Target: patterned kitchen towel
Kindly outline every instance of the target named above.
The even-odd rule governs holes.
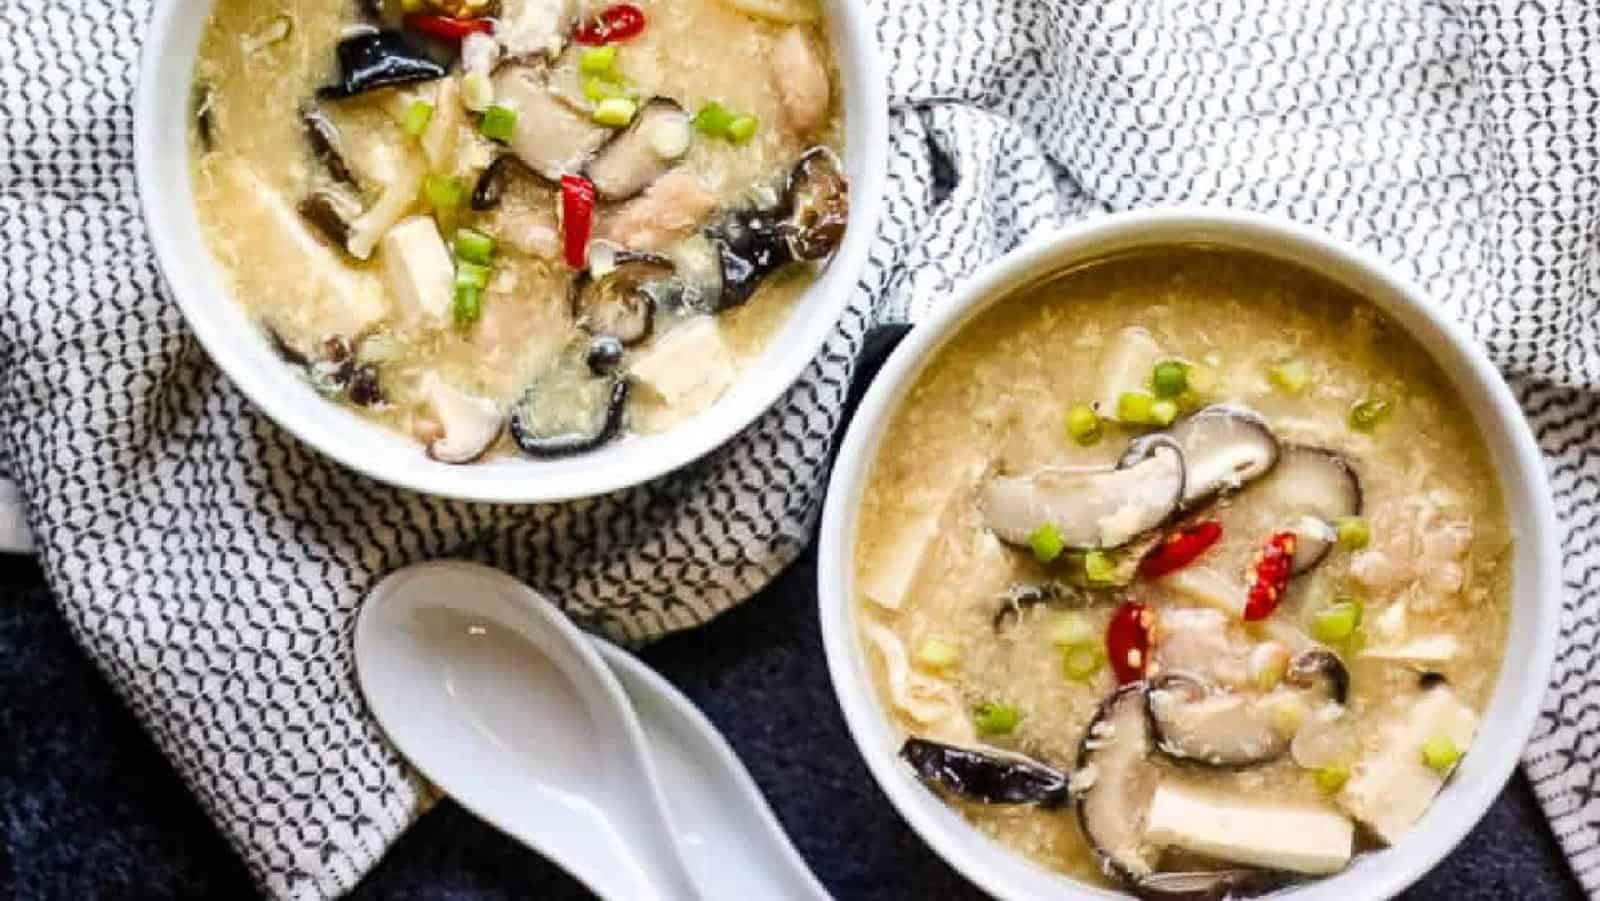
[[[1403,267],[1471,327],[1511,379],[1546,448],[1566,535],[1566,613],[1561,660],[1525,765],[1581,880],[1600,893],[1600,684],[1587,659],[1600,628],[1600,230],[1600,4],[1576,0],[873,0],[893,95],[891,191],[885,222],[853,306],[801,382],[735,442],[671,478],[613,496],[548,508],[497,508],[421,498],[354,476],[306,449],[252,409],[197,348],[161,287],[139,217],[132,175],[130,97],[149,0],[8,0],[0,5],[0,268],[4,286],[3,467],[20,481],[43,562],[73,631],[176,764],[271,895],[312,899],[349,889],[428,802],[425,791],[365,718],[351,677],[350,624],[364,591],[384,572],[410,561],[461,553],[497,564],[561,599],[579,621],[618,637],[641,640],[700,623],[748,596],[797,555],[814,524],[831,436],[859,340],[871,321],[920,317],[975,265],[1060,222],[1146,204],[1198,202],[1276,211],[1344,235]]]

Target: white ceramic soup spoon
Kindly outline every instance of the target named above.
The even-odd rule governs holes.
[[[476,815],[552,860],[604,898],[631,901],[692,899],[829,898],[786,837],[733,750],[684,696],[628,653],[579,631],[556,607],[506,573],[472,563],[449,561],[416,565],[394,572],[372,590],[358,619],[354,641],[358,679],[369,706],[392,742],[424,775]]]

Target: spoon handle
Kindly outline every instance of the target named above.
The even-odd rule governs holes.
[[[668,681],[627,652],[596,637],[592,641],[620,683],[638,715],[682,857],[705,901],[745,901],[756,898],[781,898],[787,901],[827,901],[831,897],[806,865],[733,749],[707,718]]]

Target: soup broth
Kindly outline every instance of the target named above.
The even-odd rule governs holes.
[[[926,366],[883,436],[859,515],[855,564],[859,625],[885,708],[909,738],[903,757],[983,832],[1041,864],[1079,879],[1160,894],[1170,871],[1233,871],[1213,881],[1242,893],[1338,870],[1359,850],[1397,839],[1425,809],[1468,744],[1499,671],[1507,626],[1511,537],[1487,451],[1452,387],[1423,350],[1369,302],[1321,276],[1260,255],[1196,246],[1152,249],[1095,262],[1019,291],[974,319]]]
[[[569,0],[431,1],[420,4],[218,0],[206,28],[196,69],[193,176],[202,229],[237,299],[319,391],[362,414],[417,437],[438,460],[468,462],[496,449],[547,457],[591,449],[621,434],[665,430],[715,403],[783,323],[842,235],[849,195],[836,151],[842,149],[836,70],[817,0],[662,0],[610,5]]]

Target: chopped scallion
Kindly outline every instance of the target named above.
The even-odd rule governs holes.
[[[623,97],[610,97],[599,101],[592,112],[592,118],[596,123],[610,127],[624,127],[632,121],[637,111],[637,106],[633,101]]]
[[[486,109],[479,127],[484,137],[501,142],[509,142],[515,133],[518,116],[516,110],[497,104]]]
[[[1351,774],[1348,766],[1338,765],[1331,765],[1315,770],[1314,776],[1319,789],[1328,794],[1333,794],[1339,791],[1349,779]]]
[[[1449,736],[1437,735],[1424,742],[1421,751],[1423,763],[1441,775],[1447,774],[1463,756],[1463,752]]]
[[[1117,578],[1117,568],[1115,563],[1105,552],[1098,550],[1090,550],[1084,556],[1084,574],[1088,582],[1092,584],[1107,584],[1114,583]]]
[[[1286,393],[1297,395],[1303,393],[1310,384],[1311,374],[1309,365],[1301,360],[1291,360],[1272,367],[1268,372],[1269,381],[1278,389]]]
[[[487,287],[490,274],[489,267],[462,260],[457,262],[455,284],[458,288],[464,286],[473,288],[481,291]]]
[[[1151,404],[1149,420],[1150,424],[1162,426],[1170,425],[1176,419],[1179,412],[1179,407],[1175,401],[1163,398]]]
[[[620,79],[611,75],[584,77],[583,84],[583,92],[586,98],[592,102],[598,104],[608,99],[619,98],[631,99],[628,85]]]
[[[693,118],[692,123],[695,129],[705,134],[718,137],[724,137],[727,133],[735,115],[716,101],[711,101],[702,106]]]
[[[1056,559],[1064,549],[1064,542],[1059,530],[1054,524],[1047,523],[1038,527],[1030,535],[1028,541],[1035,557],[1039,562],[1047,564]]]
[[[1086,681],[1100,671],[1106,661],[1103,649],[1096,643],[1074,645],[1063,650],[1062,655],[1063,672],[1066,677],[1079,681]]]
[[[959,659],[960,653],[958,647],[950,642],[936,638],[928,638],[921,643],[915,655],[916,661],[923,666],[933,669],[940,669],[948,667],[956,663]]]
[[[1311,633],[1316,640],[1325,644],[1337,644],[1350,639],[1360,625],[1362,617],[1362,605],[1360,601],[1352,598],[1345,598],[1315,613],[1312,620]]]
[[[1360,401],[1353,405],[1349,414],[1349,427],[1353,430],[1363,432],[1371,432],[1390,414],[1392,407],[1388,401],[1369,398]]]
[[[452,314],[455,322],[461,326],[468,326],[474,323],[481,317],[482,307],[482,293],[481,289],[458,283],[455,288],[452,309]]]
[[[426,131],[434,113],[434,107],[432,103],[422,100],[415,100],[405,111],[401,125],[405,133],[411,137],[415,138],[419,137]]]
[[[1364,518],[1351,516],[1339,519],[1336,525],[1337,537],[1339,546],[1348,550],[1358,550],[1364,548],[1370,543],[1371,537],[1370,525]]]
[[[1155,402],[1153,396],[1146,392],[1125,392],[1118,399],[1116,414],[1118,420],[1125,423],[1142,425],[1150,423],[1152,415],[1152,407]]]
[[[759,123],[755,116],[748,115],[737,115],[728,125],[726,133],[727,138],[736,143],[743,143],[751,139],[757,131]]]
[[[1188,367],[1179,360],[1163,360],[1154,366],[1151,383],[1156,396],[1166,398],[1175,398],[1183,394],[1188,388]]]
[[[1062,614],[1050,631],[1050,639],[1053,644],[1063,648],[1087,644],[1097,644],[1100,640],[1100,636],[1092,623],[1081,613],[1070,611]]]
[[[1102,436],[1103,432],[1100,417],[1090,405],[1075,405],[1068,410],[1066,416],[1066,428],[1071,439],[1081,446],[1089,446],[1098,442]]]
[[[473,229],[463,228],[457,231],[454,240],[454,252],[458,258],[467,262],[485,266],[491,263],[495,246],[494,239],[488,235]]]
[[[997,735],[1008,734],[1015,730],[1021,719],[1021,713],[1015,706],[997,703],[984,703],[977,706],[974,712],[974,723],[979,733],[987,735]]]
[[[615,45],[607,45],[599,47],[587,48],[581,52],[579,60],[579,71],[585,75],[602,75],[611,73],[615,69],[619,48]]]
[[[452,210],[461,206],[465,199],[466,188],[458,179],[449,176],[429,175],[424,179],[424,194],[429,205],[436,210]]]

